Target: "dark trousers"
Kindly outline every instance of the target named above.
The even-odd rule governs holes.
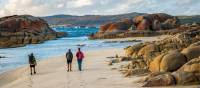
[[[35,65],[30,65],[30,71],[32,75],[32,68],[35,75],[36,72],[35,69]]]
[[[82,59],[79,59],[77,60],[78,64],[79,71],[83,70],[82,69]]]
[[[72,71],[72,60],[67,60],[67,66],[68,70],[66,71]]]

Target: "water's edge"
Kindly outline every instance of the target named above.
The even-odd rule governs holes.
[[[93,50],[109,48],[123,48],[129,45],[132,45],[132,43],[104,43],[104,40],[89,40],[87,36],[89,34],[97,32],[98,29],[78,29],[58,27],[59,28],[53,28],[54,30],[62,32],[66,32],[70,35],[67,37],[59,38],[55,40],[50,40],[40,44],[33,44],[27,45],[23,47],[14,48],[0,49],[0,56],[5,56],[8,58],[1,58],[0,61],[0,73],[23,66],[28,64],[28,54],[33,53],[38,61],[48,59],[48,58],[57,56],[64,55],[65,53],[69,48],[73,50],[71,51],[74,52],[80,47],[83,49],[81,50]],[[83,45],[84,46],[79,46],[79,45]]]

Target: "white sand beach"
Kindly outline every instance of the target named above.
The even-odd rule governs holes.
[[[144,42],[156,41],[161,40],[171,35],[159,35],[161,36],[158,36],[154,37],[156,36],[150,37],[131,37],[123,38],[109,39],[103,39],[106,41],[121,41],[134,40],[142,40]]]
[[[23,67],[15,70],[4,73],[0,75],[0,87],[3,88],[95,88],[129,88],[135,86],[135,84],[133,84],[131,80],[135,80],[134,79],[128,78],[123,78],[121,74],[116,70],[111,70],[111,67],[108,66],[106,61],[108,60],[107,56],[112,56],[115,54],[123,55],[123,49],[106,49],[104,50],[98,50],[85,52],[85,57],[83,65],[84,65],[84,70],[80,72],[80,71],[77,70],[77,64],[75,59],[74,57],[73,66],[73,71],[71,72],[67,72],[66,68],[66,64],[65,57],[63,56],[51,58],[50,59],[39,62],[37,68],[37,74],[32,76],[30,74],[28,66]]]
[[[115,68],[118,68],[119,64],[115,64],[114,66],[108,66],[107,62],[110,58],[105,58],[118,54],[119,56],[124,55],[124,52],[122,48],[107,48],[109,49],[104,49],[85,51],[85,57],[83,65],[83,71],[78,71],[77,67],[76,58],[74,58],[73,63],[73,71],[71,72],[67,72],[66,65],[66,61],[65,56],[54,57],[38,62],[38,64],[36,68],[38,74],[31,76],[29,70],[29,66],[26,66],[0,74],[0,88],[136,88],[141,87],[141,84],[134,82],[141,78],[142,77],[133,77],[127,78],[123,77],[121,73]]]
[[[124,78],[120,73],[118,70],[112,70],[110,69],[117,68],[119,68],[114,66],[110,67],[109,67],[107,62],[109,59],[105,57],[108,57],[113,56],[117,54],[120,56],[125,54],[124,53],[123,48],[114,49],[113,48],[109,49],[103,49],[87,51],[88,52],[84,51],[86,55],[85,54],[84,64],[83,62],[84,71],[80,72],[78,71],[77,67],[76,58],[74,58],[73,65],[73,71],[71,72],[67,72],[66,65],[66,60],[64,55],[62,56],[50,58],[49,59],[38,62],[38,64],[36,68],[37,72],[37,74],[32,76],[30,74],[29,67],[28,65],[23,67],[0,74],[0,88],[95,88],[134,88],[132,87],[137,85],[135,84],[134,84],[132,80],[136,80],[132,78]],[[138,38],[144,40],[142,41],[149,40],[154,40],[159,39],[156,37],[144,37],[142,38]],[[123,39],[124,40],[128,40],[133,38],[125,38],[127,39]],[[121,39],[115,39],[115,41],[118,40],[120,41]],[[113,39],[109,40],[107,41],[112,41]]]
[[[37,74],[32,76],[30,74],[29,67],[28,65],[23,67],[0,74],[0,88],[95,88],[126,88],[139,87],[139,84],[132,83],[137,79],[131,78],[124,78],[121,73],[117,70],[111,70],[119,67],[118,66],[118,65],[110,67],[107,62],[109,59],[105,57],[110,57],[115,55],[118,54],[119,56],[124,55],[124,53],[123,48],[113,49],[115,48],[110,48],[108,49],[101,49],[97,50],[85,51],[85,57],[83,65],[84,69],[82,72],[78,71],[77,66],[76,58],[74,58],[73,63],[73,71],[71,72],[67,72],[66,65],[66,61],[65,56],[54,57],[38,62],[38,64],[36,68],[37,72]],[[163,38],[165,37],[154,37],[132,38],[126,38],[122,40],[137,39],[147,41],[157,40],[158,39]],[[118,40],[120,41],[122,39],[115,39],[115,41]],[[109,40],[107,41],[111,41],[113,40]]]

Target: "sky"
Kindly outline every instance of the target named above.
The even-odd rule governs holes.
[[[20,15],[27,14],[35,16],[47,16],[60,14],[77,15],[110,15],[128,13],[132,12],[149,13],[167,13],[173,15],[200,15],[200,0],[0,0],[0,17],[11,15]]]

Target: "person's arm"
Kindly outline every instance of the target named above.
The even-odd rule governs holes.
[[[83,54],[83,58],[85,58],[84,53],[81,54]]]
[[[30,56],[28,54],[29,64],[31,64]]]
[[[76,56],[78,59],[78,53],[77,51]]]
[[[67,58],[68,53],[67,51],[66,56]]]
[[[81,52],[82,54],[82,58],[84,58],[84,54],[85,53]]]

